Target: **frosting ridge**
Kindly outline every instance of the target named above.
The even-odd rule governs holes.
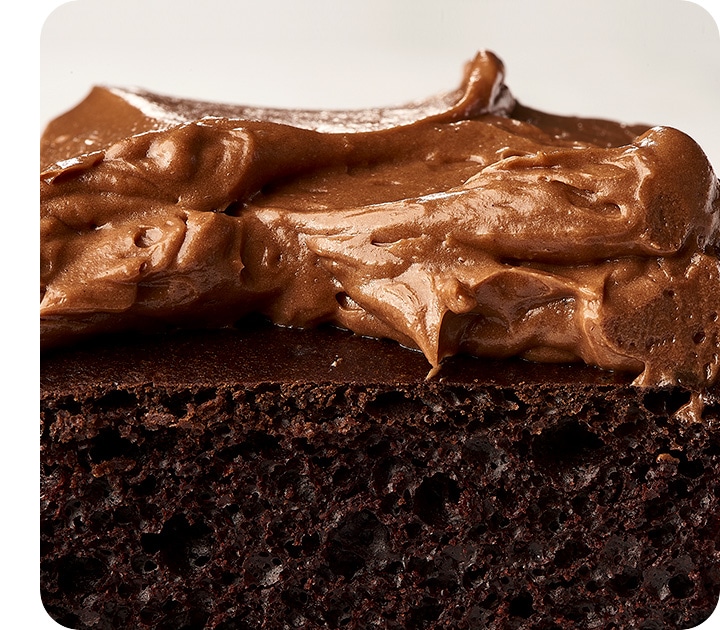
[[[718,379],[720,334],[720,197],[717,179],[699,145],[677,129],[554,116],[518,104],[504,84],[504,65],[493,53],[480,53],[467,67],[459,89],[406,107],[348,112],[297,112],[211,104],[119,89],[95,88],[84,102],[49,125],[41,144],[41,337],[47,347],[92,334],[125,329],[230,325],[248,312],[260,312],[279,324],[304,327],[329,322],[365,335],[389,337],[423,352],[433,367],[455,352],[497,357],[518,356],[537,361],[581,361],[604,368],[635,372],[638,384],[704,387]]]

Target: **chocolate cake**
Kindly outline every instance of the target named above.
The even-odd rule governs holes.
[[[41,592],[48,614],[67,627],[184,629],[291,628],[690,628],[710,616],[720,598],[720,404],[718,384],[720,206],[717,180],[699,146],[676,129],[547,115],[517,103],[503,82],[503,66],[492,53],[482,53],[468,66],[461,89],[409,107],[358,112],[288,112],[179,100],[135,90],[97,88],[75,109],[50,124],[42,141]]]

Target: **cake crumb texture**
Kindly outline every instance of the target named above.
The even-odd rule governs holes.
[[[231,378],[183,383],[182,367],[161,365],[149,376],[129,348],[94,352],[110,380],[62,371],[67,354],[44,359],[42,411],[42,597],[48,613],[64,626],[81,629],[150,628],[160,630],[320,628],[524,628],[679,629],[695,627],[711,614],[720,596],[720,403],[711,396],[699,423],[681,422],[674,417],[690,396],[679,388],[642,390],[613,375],[590,369],[453,359],[434,381],[412,376],[423,368],[423,356],[383,342],[330,333],[324,344],[313,343],[315,364],[335,362],[358,343],[381,348],[404,376],[391,383],[359,377],[321,383],[281,377],[249,382]],[[242,335],[207,334],[219,342],[203,344],[204,352],[251,352]],[[127,366],[124,380],[114,373],[112,355]],[[283,330],[279,337],[326,334]],[[257,360],[240,355],[236,369]]]

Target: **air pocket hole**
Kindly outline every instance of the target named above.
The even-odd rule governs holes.
[[[340,307],[344,310],[360,310],[359,306],[346,292],[340,292],[335,295],[336,300]]]

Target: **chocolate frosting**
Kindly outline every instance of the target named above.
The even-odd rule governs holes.
[[[676,129],[549,115],[518,104],[505,85],[503,64],[494,54],[484,51],[467,65],[462,85],[455,91],[405,107],[343,112],[258,109],[171,98],[137,90],[96,87],[77,107],[50,123],[41,144],[41,335],[44,348],[102,332],[231,325],[248,312],[262,313],[278,324],[307,328],[327,321],[362,335],[388,337],[423,352],[433,367],[457,352],[497,358],[517,356],[536,361],[583,361],[594,366],[637,373],[637,385],[683,385],[700,389],[718,379],[720,331],[720,187],[706,156],[694,141]]]

